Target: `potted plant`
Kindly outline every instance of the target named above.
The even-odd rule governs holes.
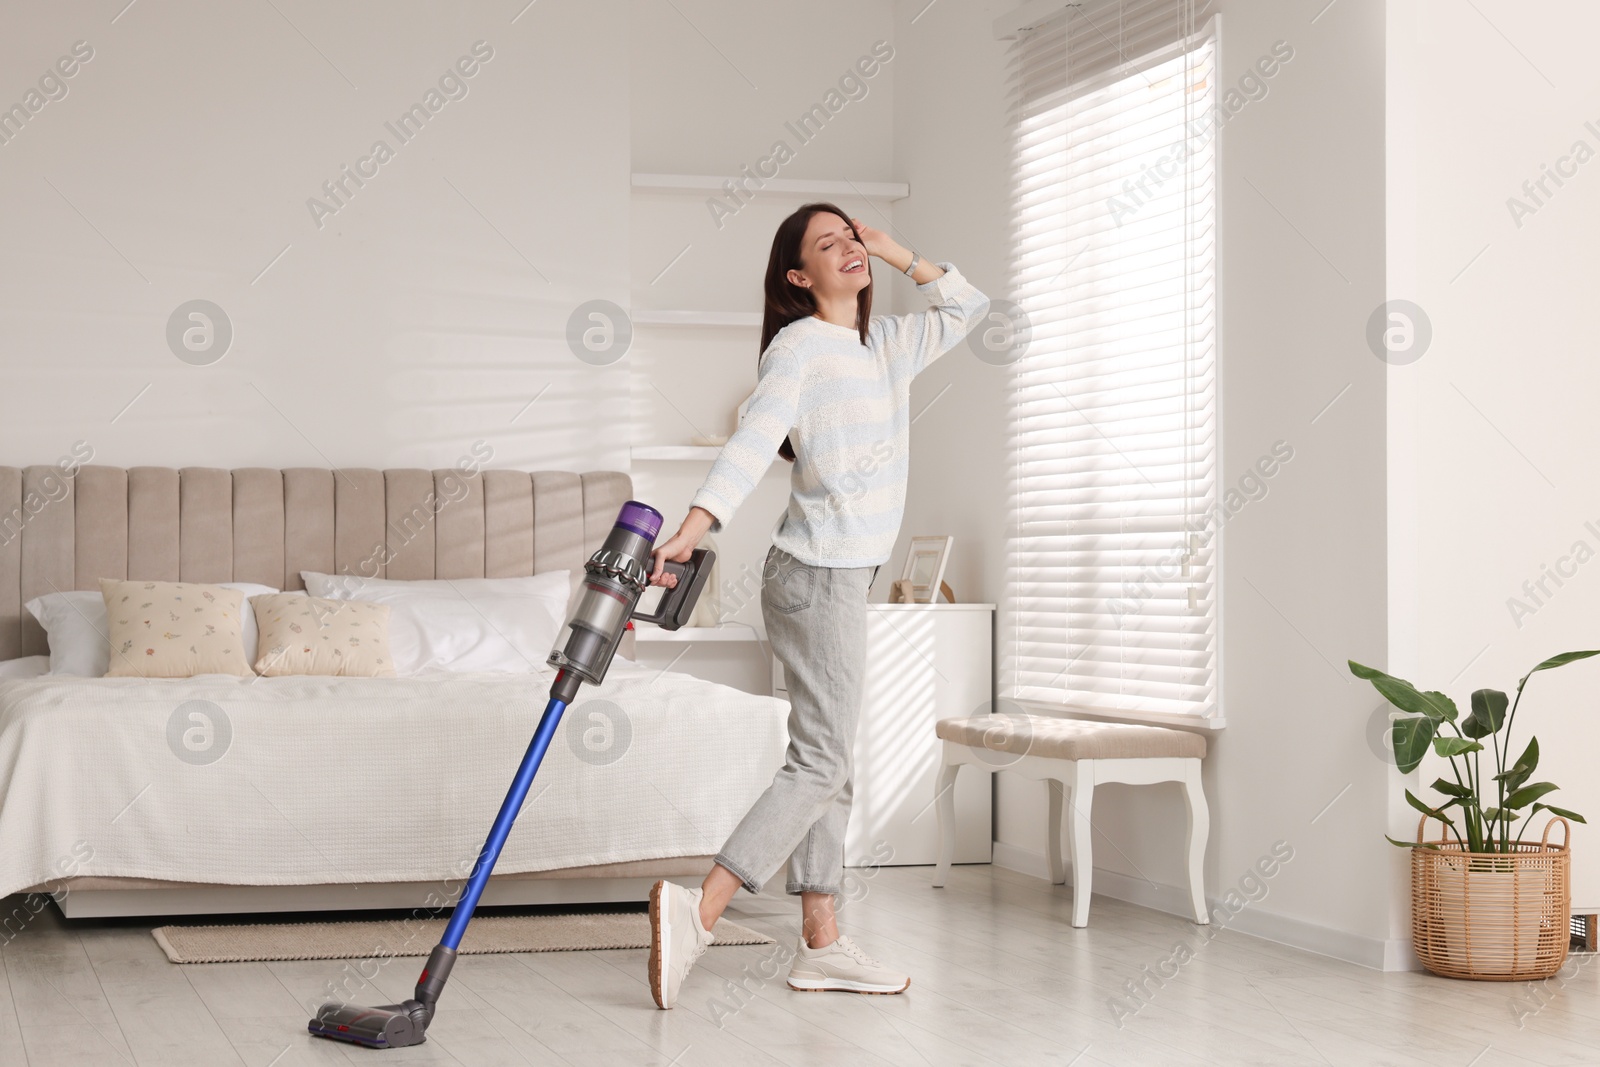
[[[1398,769],[1407,774],[1418,767],[1429,748],[1450,762],[1452,778],[1438,777],[1430,787],[1445,799],[1432,807],[1407,789],[1406,801],[1422,813],[1416,841],[1387,840],[1412,850],[1413,944],[1420,961],[1432,972],[1447,976],[1501,980],[1534,980],[1554,975],[1566,958],[1570,923],[1570,841],[1553,846],[1548,839],[1553,823],[1587,822],[1581,815],[1541,800],[1559,788],[1552,782],[1528,782],[1540,760],[1536,736],[1509,767],[1514,719],[1525,686],[1534,673],[1600,654],[1600,650],[1567,652],[1542,661],[1519,680],[1514,700],[1498,690],[1480,689],[1471,694],[1471,713],[1462,718],[1454,702],[1442,692],[1420,691],[1410,682],[1349,660],[1354,675],[1370,680],[1379,693],[1404,714],[1394,719],[1390,735]],[[1541,810],[1551,813],[1539,842],[1522,839],[1529,820]],[[1443,823],[1455,840],[1423,841],[1423,830],[1430,817]],[[1481,767],[1486,738],[1493,750],[1495,773],[1486,782]]]

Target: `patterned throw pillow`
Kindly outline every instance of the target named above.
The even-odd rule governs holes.
[[[101,578],[100,585],[106,608],[110,657],[106,677],[183,678],[203,674],[254,675],[245,651],[242,628],[243,592],[216,585],[178,582],[130,581]]]
[[[388,628],[390,610],[388,605],[331,600],[293,592],[252,598],[260,633],[256,672],[264,676],[306,675],[378,677],[395,675]]]

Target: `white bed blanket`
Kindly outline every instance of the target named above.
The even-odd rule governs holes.
[[[207,883],[262,885],[457,880],[468,872],[547,703],[552,670],[532,674],[441,674],[403,678],[201,678],[177,680],[51,677],[0,681],[0,896],[72,875],[121,876]],[[618,662],[602,686],[585,686],[565,714],[496,870],[519,872],[716,852],[784,760],[787,704],[685,675]]]

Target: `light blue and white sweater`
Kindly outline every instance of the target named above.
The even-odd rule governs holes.
[[[786,434],[795,452],[787,511],[773,535],[773,544],[804,563],[832,567],[874,566],[888,561],[902,522],[909,466],[910,388],[912,378],[961,341],[985,313],[991,301],[946,261],[943,276],[916,286],[932,305],[928,311],[896,316],[874,316],[869,321],[867,345],[861,344],[858,331],[808,315],[787,325],[776,334],[760,358],[757,383],[739,428],[732,434],[691,502],[713,514],[712,532],[721,531],[773,461]]]

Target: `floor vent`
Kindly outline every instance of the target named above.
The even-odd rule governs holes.
[[[1597,919],[1600,919],[1600,915],[1594,912],[1580,913],[1574,912],[1571,917],[1571,941],[1570,950],[1578,952],[1595,952],[1597,948]]]

